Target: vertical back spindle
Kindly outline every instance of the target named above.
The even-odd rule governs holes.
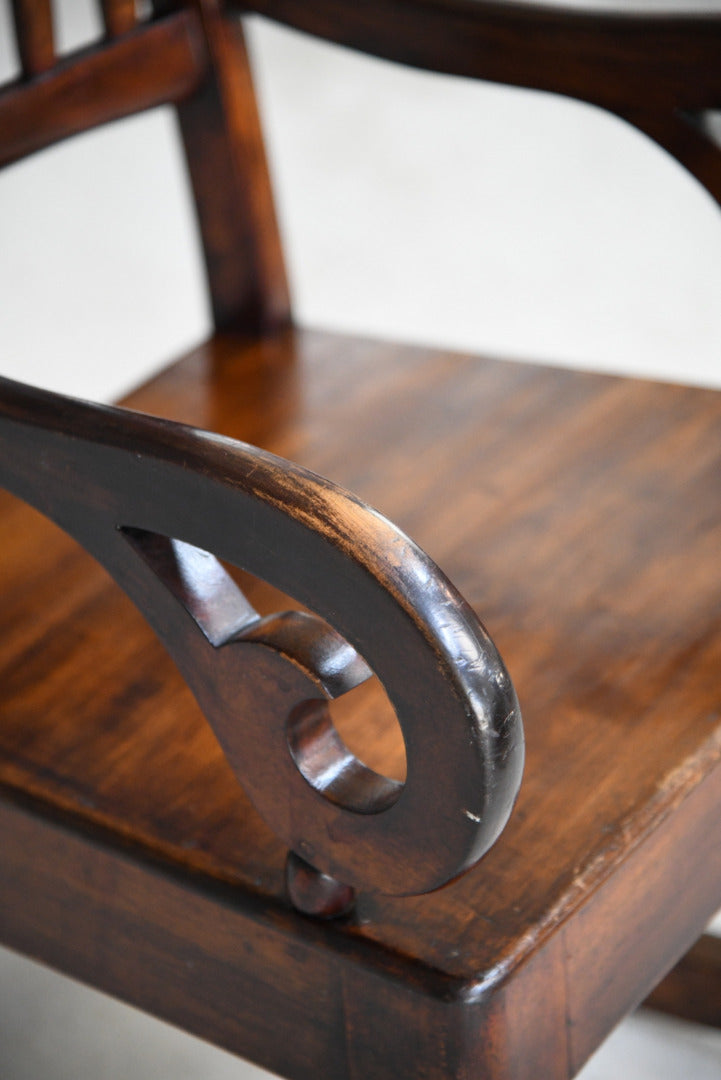
[[[19,55],[24,76],[31,77],[46,71],[54,65],[55,57],[52,16],[50,0],[12,0],[12,9],[14,17]]]
[[[206,79],[196,93],[178,102],[177,109],[202,237],[215,324],[220,329],[245,329],[285,325],[290,319],[290,306],[282,251],[249,61],[240,20],[227,18],[221,0],[196,0],[202,20],[206,46],[211,61]],[[155,10],[165,5],[168,0],[156,0]]]
[[[136,11],[135,0],[101,0],[102,11],[106,32],[109,37],[117,37],[133,29],[136,24]]]

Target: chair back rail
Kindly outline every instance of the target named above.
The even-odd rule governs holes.
[[[721,10],[717,13],[684,12],[681,0],[677,12],[651,13],[619,1],[618,9],[601,10],[591,2],[588,7],[501,0],[368,0],[361,5],[349,0],[226,0],[227,10],[253,11],[320,37],[362,51],[416,67],[553,92],[593,102],[614,112],[632,108],[688,110],[721,107],[721,76],[718,61],[721,44]]]
[[[225,17],[216,0],[189,0],[187,4],[157,2],[150,20],[138,20],[134,0],[102,0],[101,8],[106,34],[101,41],[62,58],[55,54],[51,0],[13,0],[13,16],[22,76],[0,88],[0,166],[9,165],[52,144],[108,122],[164,104],[176,106],[195,199],[212,309],[217,327],[250,331],[286,324],[290,317],[290,302],[263,141],[242,29],[237,19]]]
[[[179,12],[159,22],[145,25],[112,43],[104,42],[46,67],[42,78],[24,79],[5,87],[0,93],[0,165],[7,165],[70,136],[119,118],[159,105],[174,102],[192,92],[201,82],[206,65],[203,53],[197,47],[197,20],[191,12]]]
[[[716,200],[721,202],[721,156],[702,119],[707,111],[721,109],[721,13],[684,12],[680,2],[677,12],[651,13],[628,3],[611,10],[512,0],[367,0],[361,5],[352,0],[226,0],[227,7],[240,13],[251,10],[311,34],[368,53],[415,67],[556,93],[592,103],[620,116],[654,139],[686,167],[705,186]]]

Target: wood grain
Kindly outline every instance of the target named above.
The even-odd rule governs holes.
[[[188,164],[203,245],[214,324],[220,328],[252,331],[286,325],[290,317],[289,295],[267,164],[247,52],[240,22],[223,17],[217,0],[205,0],[197,5],[210,62],[207,75],[198,92],[179,103],[177,111]]]
[[[516,694],[498,653],[473,612],[423,552],[386,519],[340,487],[291,463],[243,443],[120,410],[86,404],[0,379],[0,483],[60,525],[108,570],[156,630],[198,701],[236,774],[266,822],[292,849],[324,874],[346,884],[402,895],[437,888],[477,861],[500,835],[517,794],[523,764],[523,736]],[[371,668],[380,679],[394,706],[408,751],[407,777],[402,785],[369,770],[339,739],[324,704],[366,680]],[[283,612],[261,619],[210,552],[290,592],[318,614]]]
[[[92,561],[31,511],[5,497],[0,629],[2,708],[0,777],[13,815],[23,812],[28,832],[2,834],[14,872],[3,877],[2,938],[290,1076],[426,1076],[565,1077],[573,1073],[623,1013],[637,1004],[692,943],[721,898],[721,863],[714,825],[721,789],[721,731],[718,549],[721,536],[721,402],[714,392],[498,362],[316,333],[290,331],[261,338],[217,337],[130,398],[130,405],[249,440],[351,485],[423,543],[484,616],[518,686],[527,727],[528,763],[516,813],[495,848],[465,877],[427,897],[393,899],[361,891],[352,917],[334,924],[296,923],[285,896],[285,849],[251,808],[180,678],[133,608]],[[242,581],[258,611],[277,609],[272,592]],[[162,975],[187,960],[195,972],[164,991]],[[373,700],[352,719],[360,747]],[[160,877],[174,882],[171,923]],[[280,1011],[287,1019],[283,1041],[269,1033]],[[127,914],[107,905],[107,881]],[[48,936],[60,912],[68,934]],[[305,1013],[308,997],[334,1004]],[[383,736],[371,751],[382,770]]]
[[[276,220],[244,42],[225,10],[256,11],[327,38],[408,64],[577,96],[624,116],[676,155],[719,198],[719,154],[703,126],[704,111],[721,107],[721,17],[607,12],[474,0],[316,0],[196,1],[182,10],[157,0],[152,23],[132,28],[127,0],[105,3],[109,41],[55,64],[48,4],[14,0],[23,77],[0,93],[0,164],[90,127],[165,101],[176,103],[195,195],[216,324],[228,328],[131,396],[130,407],[239,438],[299,463],[291,466],[216,438],[33,394],[13,398],[3,467],[22,493],[74,532],[99,562],[25,504],[0,495],[0,940],[289,1077],[349,1080],[565,1080],[690,947],[721,899],[721,861],[716,826],[721,795],[721,575],[721,397],[713,392],[533,367],[292,329]],[[410,544],[383,580],[399,533],[303,469],[329,476],[397,521],[446,571],[488,623],[519,689],[528,735],[527,773],[516,812],[495,847],[467,874],[426,897],[384,896],[441,881],[438,838],[463,809],[466,856],[479,808],[471,763],[499,730],[481,724],[462,748],[452,720],[469,711],[464,628],[477,624],[456,598],[445,610],[427,599],[444,584]],[[308,683],[351,685],[355,662],[313,610],[344,631],[391,688],[403,734],[376,679],[361,684],[338,722],[356,765],[340,770],[326,705]],[[668,1007],[711,1018],[705,987],[718,958],[706,941],[681,963],[649,1000]],[[418,819],[410,871],[398,836],[383,856],[357,838],[396,810],[411,789]],[[212,721],[214,734],[169,656],[101,562],[149,614]],[[242,514],[237,496],[256,467],[260,486]],[[291,485],[299,496],[285,517],[271,497]],[[249,728],[272,743],[269,756],[238,737]],[[305,863],[309,809],[317,866]],[[407,596],[397,584],[412,567],[419,573]],[[248,559],[240,536],[258,540]]]

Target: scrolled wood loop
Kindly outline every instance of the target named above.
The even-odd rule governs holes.
[[[154,627],[192,689],[238,777],[266,821],[303,860],[340,883],[395,894],[421,893],[438,887],[478,860],[496,839],[508,819],[519,786],[523,759],[522,727],[516,696],[500,656],[472,611],[428,557],[388,520],[342,489],[296,465],[242,443],[124,410],[89,405],[1,380],[0,391],[0,483],[57,522],[105,566]],[[406,744],[407,780],[401,786],[367,769],[341,744],[323,704],[366,678],[371,669],[378,675],[396,712]],[[214,556],[268,580],[318,614],[292,612],[260,618]]]

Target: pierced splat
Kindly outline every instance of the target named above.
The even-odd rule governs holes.
[[[184,542],[137,529],[124,529],[124,533],[133,547],[138,551],[168,589],[180,602],[210,643],[217,647],[260,620],[260,616],[215,557],[209,553]]]
[[[393,805],[404,785],[369,770],[347,747],[335,729],[326,702],[353,689],[373,675],[356,651],[319,618],[296,610],[261,618],[214,555],[186,543],[136,529],[125,529],[129,542],[182,606],[214,649],[233,644],[264,645],[275,657],[279,686],[302,664],[311,683],[303,697],[288,713],[285,696],[266,681],[258,694],[239,692],[232,710],[219,710],[206,700],[205,712],[239,780],[247,787],[249,756],[241,726],[247,716],[258,714],[257,734],[259,754],[278,755],[273,724],[285,732],[291,759],[311,787],[340,808],[362,813],[377,813]],[[288,893],[295,906],[309,914],[328,917],[344,914],[353,904],[354,889],[319,871],[291,851],[287,867]],[[265,798],[276,802],[287,781],[280,788],[254,795],[261,814]],[[222,664],[215,671],[210,652],[206,657],[211,681],[224,679]],[[285,771],[294,772],[288,760],[284,762]],[[307,858],[315,852],[304,847]]]
[[[476,617],[426,555],[387,520],[338,487],[290,463],[241,443],[126,411],[87,405],[6,381],[0,384],[0,482],[62,526],[104,565],[148,619],[193,691],[233,770],[266,822],[312,870],[289,863],[289,894],[310,912],[331,914],[348,908],[348,887],[405,895],[433,890],[476,862],[501,832],[517,794],[523,758],[522,729],[514,690],[497,652]],[[403,784],[369,769],[344,745],[328,714],[327,703],[369,679],[372,670],[378,675],[396,712],[406,745],[407,777]],[[260,617],[211,552],[290,593],[318,615],[296,610]]]

